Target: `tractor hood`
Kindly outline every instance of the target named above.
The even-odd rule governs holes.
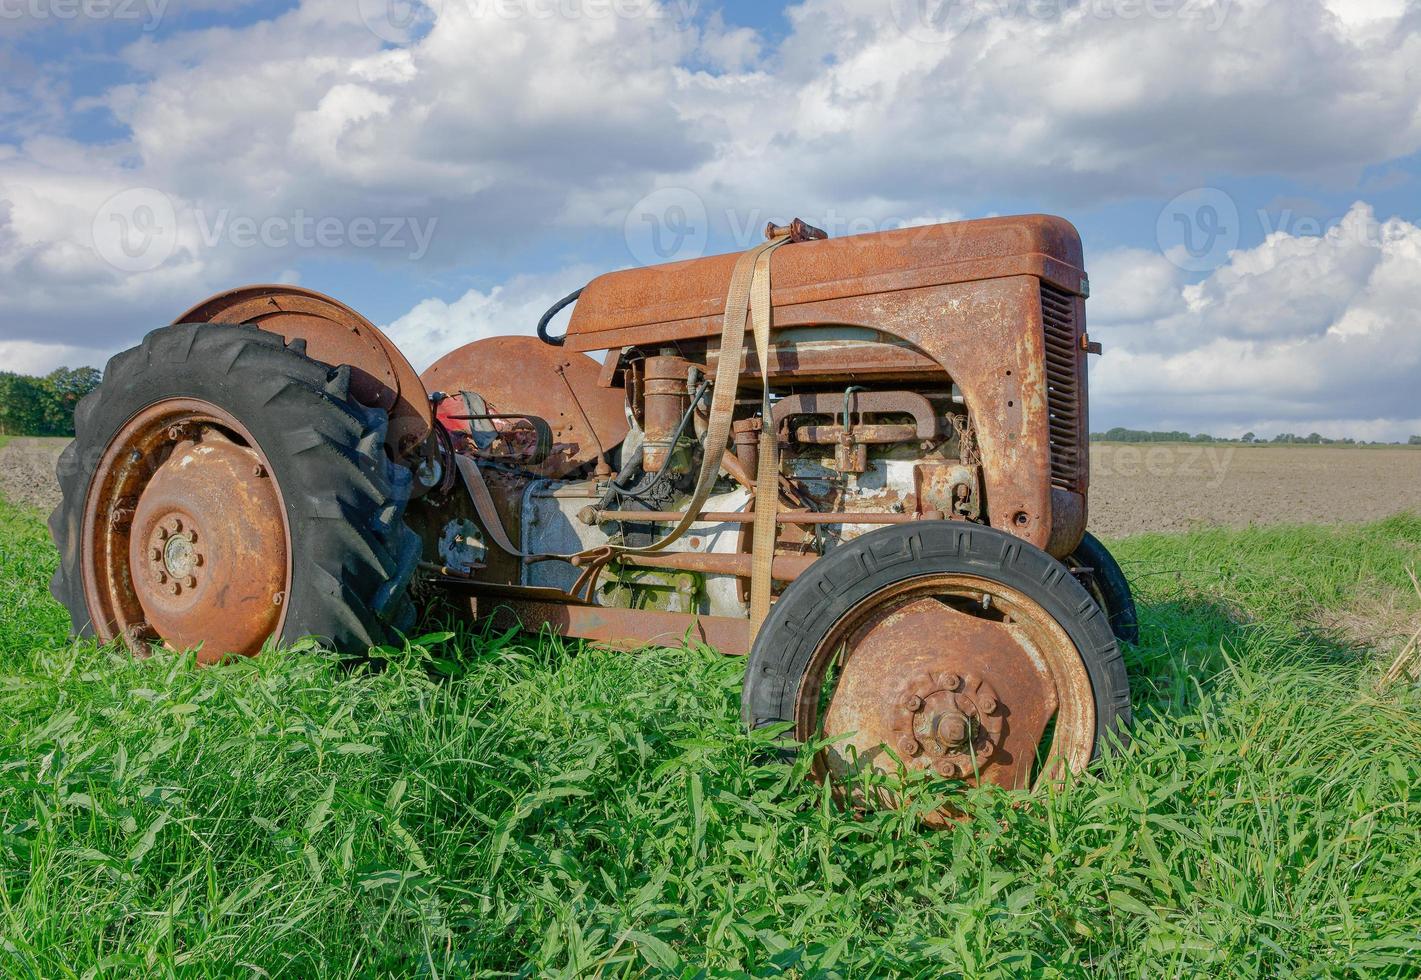
[[[792,244],[775,253],[772,304],[777,308],[954,283],[1024,275],[1037,276],[1069,294],[1088,294],[1079,235],[1071,222],[1044,214],[947,223]],[[715,336],[720,333],[728,286],[739,252],[605,274],[585,286],[568,326],[566,347],[580,352]]]

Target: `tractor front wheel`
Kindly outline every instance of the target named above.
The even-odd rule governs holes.
[[[402,521],[412,477],[385,455],[386,412],[360,404],[350,393],[350,369],[316,362],[277,335],[247,326],[182,324],[153,331],[140,346],[111,359],[102,384],[76,411],[76,438],[59,461],[63,500],[49,524],[62,560],[51,590],[70,612],[75,633],[124,643],[141,655],[155,642],[177,650],[199,649],[198,661],[209,664],[229,655],[256,655],[270,639],[288,642],[311,635],[339,650],[362,652],[412,626],[413,612],[406,590],[419,556],[420,542]]]
[[[840,786],[852,785],[865,767],[895,774],[899,766],[928,770],[946,778],[1022,789],[1084,769],[1113,735],[1125,739],[1131,711],[1128,683],[1120,652],[1103,611],[1061,563],[1033,546],[997,530],[965,523],[924,521],[876,530],[830,552],[787,588],[758,634],[743,683],[742,712],[751,728],[787,722],[796,741],[831,740],[816,762],[816,774]],[[943,823],[955,816],[945,808],[928,823]]]

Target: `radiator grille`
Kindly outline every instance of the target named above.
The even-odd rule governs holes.
[[[1072,296],[1043,282],[1041,296],[1045,344],[1051,476],[1053,487],[1075,491],[1080,490],[1082,466],[1083,424],[1081,406],[1080,351],[1076,320],[1076,303]]]

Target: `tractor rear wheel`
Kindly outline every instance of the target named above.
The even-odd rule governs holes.
[[[1131,711],[1128,683],[1119,649],[1102,610],[1060,562],[1025,542],[994,529],[955,522],[922,522],[878,529],[830,552],[787,588],[756,637],[741,696],[744,719],[751,728],[789,722],[795,740],[834,739],[816,761],[816,775],[846,786],[866,767],[896,774],[899,763],[954,779],[1022,789],[1084,769],[1113,735],[1125,739]],[[954,814],[940,810],[928,823],[947,823]]]
[[[62,560],[51,590],[69,610],[75,634],[125,642],[138,655],[155,642],[176,650],[199,648],[198,662],[211,663],[233,654],[255,656],[270,639],[288,643],[311,635],[341,651],[362,652],[412,626],[414,616],[407,588],[420,554],[420,540],[403,522],[412,474],[385,456],[386,413],[352,398],[349,370],[306,358],[303,345],[249,326],[180,324],[154,331],[140,345],[111,359],[101,386],[76,409],[76,438],[59,461],[62,501],[49,523]]]

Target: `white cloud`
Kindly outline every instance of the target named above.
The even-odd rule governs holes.
[[[1378,222],[1370,206],[1359,203],[1321,237],[1275,233],[1256,248],[1234,252],[1228,262],[1199,282],[1190,285],[1178,271],[1172,277],[1154,253],[1122,252],[1102,258],[1106,279],[1096,278],[1096,299],[1087,307],[1094,335],[1105,343],[1106,354],[1091,371],[1093,429],[1113,426],[1224,432],[1318,431],[1325,435],[1403,438],[1415,432],[1421,379],[1421,227],[1396,218]],[[1106,299],[1117,286],[1125,298]]]
[[[515,334],[532,335],[540,318],[556,301],[591,280],[600,271],[589,267],[571,267],[549,275],[518,277],[484,291],[472,289],[450,303],[436,298],[426,299],[384,328],[417,369],[421,372],[441,356],[471,342],[489,337]],[[567,314],[563,313],[549,328],[555,336],[565,329]]]
[[[112,352],[101,348],[88,348],[62,344],[49,344],[26,341],[14,341],[0,340],[0,371],[32,375],[44,375],[60,366],[102,366]]]

